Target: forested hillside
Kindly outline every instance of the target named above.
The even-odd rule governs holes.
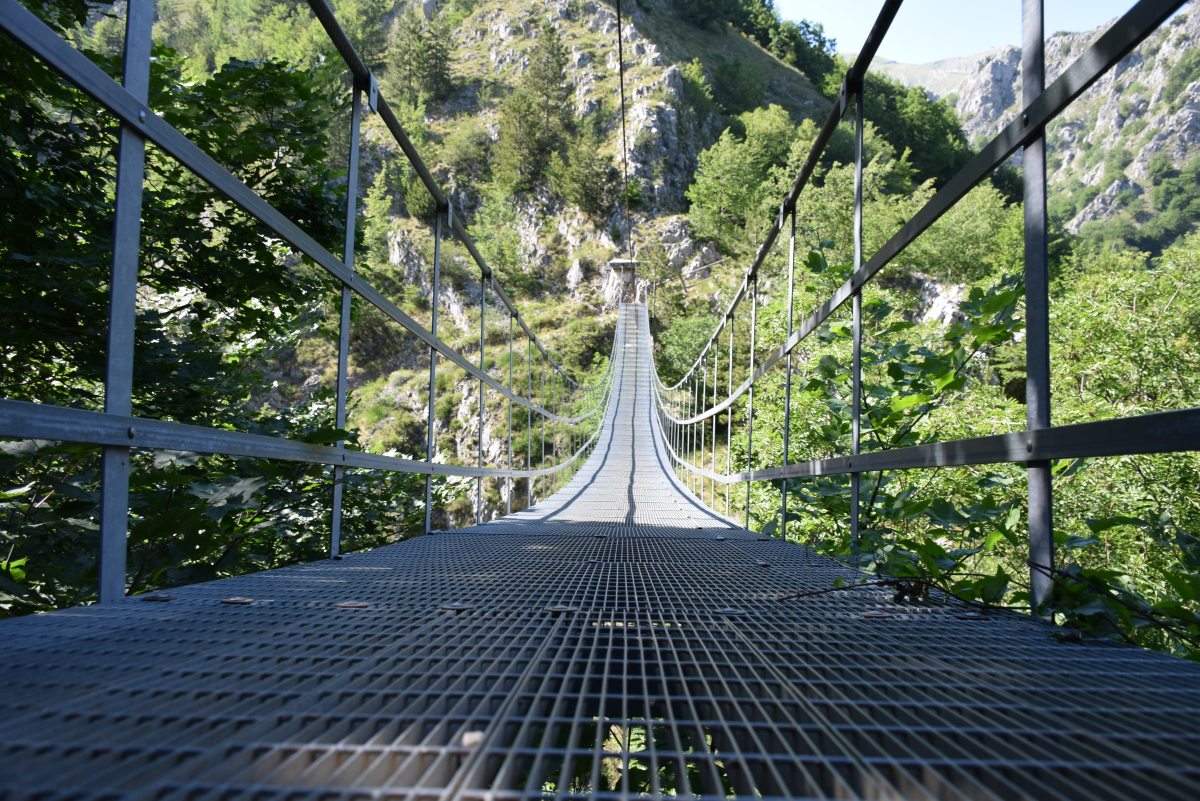
[[[652,293],[664,380],[687,369],[737,284],[810,146],[845,70],[818,23],[783,23],[766,0],[645,0],[623,3],[628,181],[622,175],[615,5],[597,0],[340,0],[334,8],[414,142],[529,324],[581,382],[604,372],[619,299]],[[134,413],[332,442],[338,296],[327,280],[153,147],[150,155]],[[92,104],[5,40],[0,48],[4,118],[2,222],[4,396],[95,408],[99,404],[113,172],[111,123]],[[867,295],[866,449],[1023,428],[1020,176],[1014,166],[981,185],[901,256]],[[163,0],[158,4],[152,107],[337,254],[341,252],[349,110],[345,70],[305,3],[288,0]],[[1188,202],[1155,242],[1055,232],[1054,422],[1196,405],[1200,292],[1194,268],[1200,248]],[[1059,464],[1059,540],[1064,553],[1059,615],[1083,629],[1193,656],[1197,645],[1200,556],[1199,463],[1193,454]],[[324,470],[189,454],[156,454],[135,464],[130,592],[318,557],[329,512]],[[869,476],[862,501],[869,541],[861,566],[984,602],[1021,606],[1025,597],[1023,478],[1018,467]],[[0,607],[11,615],[89,601],[96,574],[97,450],[21,440],[2,444],[6,560],[0,563]],[[864,224],[868,256],[965,163],[972,151],[952,105],[875,73],[868,77]],[[411,316],[429,324],[434,207],[376,116],[365,117],[356,267]],[[352,332],[350,438],[364,449],[422,457],[428,351],[368,308],[356,308]],[[802,272],[795,311],[805,315],[846,277],[852,249],[853,134],[845,125],[798,206]],[[796,363],[792,461],[847,450],[847,325],[843,314],[811,340]],[[481,446],[490,465],[503,457],[505,406],[490,403],[479,430],[474,380],[440,367],[435,415],[438,459],[473,464]],[[366,547],[417,533],[424,510],[417,478],[350,475],[346,545]],[[465,354],[477,354],[482,296],[486,310],[489,368],[504,370],[502,317],[464,251],[444,245],[441,333]],[[789,536],[848,559],[846,481],[792,482]],[[119,72],[123,3],[40,0],[29,5],[115,75]],[[786,308],[782,250],[763,273],[760,342],[779,344]],[[759,396],[755,464],[780,461],[779,387]],[[438,485],[439,526],[461,525],[474,517],[465,484]],[[778,530],[779,487],[754,486],[750,514],[755,528]],[[717,462],[745,468],[744,408],[736,407],[729,455],[721,436]],[[487,486],[486,518],[524,505],[525,487]],[[1178,196],[1191,167],[1171,162],[1150,191]],[[607,262],[630,252],[640,260],[632,285]],[[519,464],[539,443],[523,433],[513,442]]]

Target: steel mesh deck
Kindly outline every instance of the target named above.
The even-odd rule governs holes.
[[[619,321],[614,394],[596,450],[570,484],[537,507],[486,525],[426,537],[361,554],[173,590],[170,603],[126,602],[4,622],[5,669],[0,704],[0,798],[339,799],[725,797],[900,798],[1200,798],[1200,666],[1129,647],[1058,642],[1049,628],[1016,614],[963,620],[963,607],[943,601],[900,606],[886,589],[863,589],[779,602],[785,592],[829,587],[846,569],[801,547],[757,537],[702,506],[671,477],[654,415],[645,310],[626,306]],[[249,606],[221,604],[230,595],[254,598]]]

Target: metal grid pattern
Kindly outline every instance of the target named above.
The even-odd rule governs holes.
[[[626,306],[618,326],[613,395],[595,453],[571,482],[551,498],[507,519],[345,557],[173,590],[169,602],[126,601],[4,622],[6,678],[0,693],[0,799],[472,799],[762,796],[776,798],[1190,798],[1199,796],[1200,666],[1119,645],[1060,643],[1053,629],[1022,615],[994,613],[980,619],[952,601],[895,604],[890,589],[875,587],[780,601],[798,590],[828,588],[849,570],[802,547],[753,535],[700,505],[672,477],[651,400],[649,345],[644,309]]]

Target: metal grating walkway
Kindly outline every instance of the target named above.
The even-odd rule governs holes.
[[[619,320],[614,394],[596,451],[570,484],[535,508],[486,525],[425,537],[362,554],[174,590],[171,603],[125,602],[3,622],[4,683],[0,690],[0,799],[478,799],[667,796],[951,799],[1200,797],[1200,666],[1122,646],[1059,643],[1046,626],[1014,614],[967,620],[953,603],[896,606],[886,590],[856,590],[781,603],[775,598],[796,589],[828,587],[845,569],[801,547],[759,538],[699,505],[671,476],[653,410],[646,312],[626,306]],[[250,596],[251,606],[221,605],[227,596]]]

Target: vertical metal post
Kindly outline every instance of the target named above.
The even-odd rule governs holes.
[[[732,397],[734,361],[734,337],[735,319],[732,314],[726,318],[729,331],[728,366],[728,384],[727,397]],[[726,472],[727,476],[732,476],[732,462],[731,435],[733,423],[733,405],[732,402],[726,413],[727,425],[727,435],[726,439],[727,459]],[[725,512],[727,516],[730,512],[731,483],[726,483]]]
[[[438,335],[439,306],[440,302],[440,264],[441,250],[440,245],[443,234],[443,217],[446,221],[446,229],[451,227],[452,209],[448,206],[444,213],[440,211],[435,218],[435,236],[431,298],[431,332],[435,339]],[[430,360],[428,388],[428,403],[426,449],[426,461],[432,463],[436,448],[435,426],[436,418],[435,408],[436,394],[437,351],[430,346],[429,351]],[[430,534],[432,521],[432,474],[425,477],[425,500],[424,533]]]
[[[852,431],[851,452],[853,456],[859,455],[861,443],[861,417],[862,331],[862,289],[860,285],[855,291],[852,298]],[[863,88],[861,82],[855,91],[855,167],[854,190],[854,261],[853,268],[856,272],[862,267],[863,249],[863,143],[864,127],[863,104]],[[860,498],[861,474],[855,471],[850,473],[850,544],[852,553],[857,553],[860,534]]]
[[[513,468],[513,447],[512,436],[513,414],[513,401],[511,397],[513,390],[513,335],[514,313],[510,312],[509,316],[508,335],[508,388],[510,395],[507,406],[507,467],[510,472]],[[514,481],[511,475],[507,478],[506,509],[506,515],[510,515],[512,511],[512,495],[514,488]]]
[[[1032,449],[1032,432],[1050,427],[1049,302],[1048,273],[1045,130],[1035,131],[1036,137],[1025,144],[1023,154],[1024,241],[1026,308],[1026,347],[1027,369],[1026,392],[1027,424]],[[1049,460],[1030,461],[1027,468],[1029,515],[1031,606],[1034,614],[1042,614],[1043,607],[1050,601],[1053,587],[1053,535],[1051,474]],[[1042,93],[1045,85],[1043,0],[1023,0],[1022,99],[1026,108]]]
[[[755,369],[756,349],[757,295],[757,286],[758,278],[757,273],[753,276],[751,291],[751,328],[748,376],[751,380],[748,399],[747,416],[748,437],[747,442],[747,470],[753,470],[753,433],[754,417],[753,413],[754,393],[754,386],[753,377]],[[750,502],[752,482],[746,481],[746,488],[745,528],[749,529]]]
[[[691,417],[695,416],[699,413],[700,382],[698,377],[694,375],[692,380]],[[697,438],[697,424],[693,423],[688,427],[689,441],[688,460],[689,464],[694,463]],[[693,470],[689,469],[689,483],[694,495],[696,490],[696,476]]]
[[[718,404],[718,380],[719,376],[718,367],[718,343],[715,336],[712,347],[713,359],[712,373],[713,377],[712,388],[713,392],[712,401],[713,408]],[[717,420],[718,414],[714,413],[711,418],[712,433],[711,438],[711,468],[713,473],[717,473],[716,458]],[[709,500],[710,508],[715,508],[716,502],[715,496],[716,488],[716,480],[710,478],[709,487]]]
[[[559,396],[558,387],[558,374],[552,371],[550,377],[550,412],[557,417]],[[552,419],[550,424],[551,428],[551,464],[557,466],[559,426],[557,419]],[[551,493],[557,490],[558,472],[551,474]]]
[[[133,369],[136,329],[136,295],[140,254],[141,224],[145,160],[145,139],[135,125],[122,124],[119,135],[105,375],[105,413],[127,416],[132,414]],[[106,445],[102,451],[101,471],[100,546],[98,557],[98,596],[101,603],[118,601],[125,597],[129,503],[130,448]],[[125,35],[123,85],[127,91],[144,104],[148,98],[151,37],[154,8],[153,0],[132,0],[128,5]],[[128,433],[131,438],[137,433],[131,427]]]
[[[531,336],[527,341],[526,369],[527,375],[527,391],[526,398],[532,405],[533,401],[533,374],[532,355],[533,345]],[[531,446],[532,430],[532,408],[527,405],[527,420],[525,446],[526,452],[526,471],[532,471],[532,450]],[[526,509],[532,505],[533,476],[528,476],[526,480],[527,494]]]
[[[546,464],[545,430],[546,416],[544,412],[540,416],[541,461],[539,467],[544,468]],[[540,399],[543,410],[547,409],[545,385],[546,369],[546,358],[544,353],[542,361],[541,378]]]
[[[696,424],[696,428],[700,429],[700,451],[697,452],[695,461],[698,469],[704,467],[704,437],[708,424],[702,420]],[[701,367],[703,374],[700,392],[700,407],[696,411],[696,415],[704,410],[704,402],[708,397],[708,365]],[[696,482],[701,500],[704,500],[704,476],[696,473]],[[700,359],[702,363],[708,354],[701,354]]]
[[[481,276],[480,321],[480,341],[479,368],[481,373],[485,372],[486,310],[486,304],[487,284],[483,283],[485,278],[494,283],[494,278],[490,272]],[[481,377],[478,383],[478,417],[477,464],[478,468],[483,468],[484,434],[484,399],[485,385]],[[479,525],[482,521],[483,510],[482,477],[478,476],[476,480],[476,524]]]
[[[348,270],[352,270],[354,265],[355,232],[357,211],[358,173],[360,146],[360,132],[362,113],[362,88],[356,85],[353,90],[348,172],[345,233],[343,262]],[[348,285],[342,284],[339,333],[338,367],[337,371],[335,424],[338,429],[346,429],[348,383],[347,379],[352,295]],[[333,488],[329,553],[331,558],[339,556],[340,548],[344,480],[344,469],[340,464],[333,467]],[[339,441],[336,446],[339,450],[344,448],[344,441]]]
[[[787,336],[785,341],[789,341],[793,332],[794,318],[794,283],[796,240],[796,213],[793,207],[790,216],[790,227],[788,257],[788,281]],[[790,461],[790,434],[791,392],[793,369],[793,354],[788,352],[785,372],[784,403],[784,426],[782,440],[783,448],[782,465],[786,469]],[[788,479],[784,478],[781,485],[781,523],[780,528],[781,538],[787,540],[787,496],[789,485]]]

